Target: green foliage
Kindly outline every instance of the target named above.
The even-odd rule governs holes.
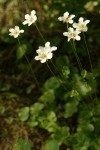
[[[17,52],[16,56],[17,54],[17,59],[21,59],[25,54],[26,52],[26,48],[27,48],[25,44],[21,45],[18,49]]]
[[[44,90],[48,90],[49,89],[54,90],[60,86],[60,84],[58,80],[56,79],[58,78],[52,77],[46,81],[44,85]]]
[[[40,98],[40,102],[41,101],[48,103],[53,103],[51,102],[55,100],[54,90],[49,90],[45,92],[44,93]]]
[[[81,1],[77,0],[50,0],[46,1],[42,0],[36,1],[29,0],[27,2],[20,2],[20,7],[17,0],[0,0],[0,13],[1,30],[0,39],[0,88],[0,100],[5,99],[5,98],[10,101],[15,100],[18,106],[17,108],[11,106],[12,109],[16,109],[17,113],[19,108],[18,118],[23,122],[23,126],[36,129],[38,135],[42,133],[44,138],[43,137],[43,142],[41,136],[36,139],[36,145],[34,145],[34,149],[41,149],[42,144],[42,150],[57,150],[61,149],[80,150],[100,150],[100,100],[99,96],[100,82],[100,57],[99,59],[100,50],[100,0],[90,1],[85,0]],[[67,32],[67,25],[58,21],[58,17],[64,15],[62,14],[67,11],[71,14],[75,14],[75,22],[77,22],[79,17],[89,18],[90,22],[88,27],[89,31],[85,34],[86,38],[87,46],[85,45],[83,37],[81,33],[81,41],[75,41],[76,52],[82,65],[82,69],[80,70],[75,56],[73,52],[73,48],[72,43],[66,41],[67,38],[63,36],[63,32]],[[21,25],[25,32],[24,36],[21,36],[19,40],[21,44],[19,44],[17,39],[10,37],[8,33],[9,28],[15,26],[15,23],[19,25],[21,24],[24,15],[28,13],[31,9],[35,9],[38,17],[37,25],[40,32],[38,33],[35,25],[30,27]],[[48,60],[48,65],[52,71],[48,70],[45,64],[40,64],[34,61],[36,50],[39,45],[43,46],[44,42],[40,35],[42,34],[46,41],[50,41],[51,46],[57,46],[57,50],[53,58],[52,62]],[[17,142],[13,146],[12,150],[31,150],[32,148],[30,142],[25,139],[19,138]],[[8,115],[13,113],[8,113],[6,119],[3,118],[9,126],[15,124],[17,125],[21,124],[18,122],[16,123],[17,118],[15,118],[16,114],[13,114],[14,117]],[[1,118],[5,116],[7,108],[5,100],[3,105],[0,101],[0,112]],[[33,145],[35,137],[30,135],[30,131],[28,134],[32,139]],[[37,85],[33,76],[36,76],[39,87]],[[89,58],[90,60],[91,58],[92,68],[91,67]],[[13,13],[11,8],[15,8]],[[88,46],[89,52],[86,51]],[[26,61],[26,54],[28,58]],[[29,61],[30,65],[27,62]]]
[[[13,146],[12,150],[20,150],[20,145],[17,143],[16,142]]]
[[[18,139],[18,143],[20,146],[20,150],[31,150],[31,146],[30,142],[21,138]]]
[[[44,146],[42,150],[59,150],[59,146],[56,140],[54,139],[50,140],[48,140]]]
[[[6,108],[2,105],[0,105],[0,114],[4,114],[4,113],[6,110]]]
[[[65,118],[71,117],[74,113],[78,111],[78,108],[77,107],[79,103],[77,99],[75,100],[75,99],[69,102],[64,105],[64,114],[63,114]]]
[[[52,135],[52,137],[56,139],[58,142],[60,146],[63,142],[64,143],[67,144],[69,141],[70,136],[69,127],[65,126],[61,127],[57,127],[55,131]]]
[[[64,77],[67,78],[68,78],[68,77],[70,73],[69,67],[65,66],[63,66],[62,72]]]
[[[19,114],[18,114],[20,119],[23,121],[26,121],[28,119],[29,115],[29,107],[23,107],[25,108],[21,108]]]
[[[17,144],[16,142],[13,146],[13,149],[11,150],[31,150],[31,145],[29,141],[27,140],[25,140],[21,138],[19,138],[17,142]]]

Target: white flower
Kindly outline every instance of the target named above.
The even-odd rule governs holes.
[[[51,52],[57,50],[57,47],[53,46],[51,48],[50,43],[51,42],[46,42],[45,44],[45,48],[49,50]]]
[[[78,23],[74,23],[73,26],[73,27],[82,32],[86,32],[88,30],[87,25],[90,21],[91,20],[85,20],[84,22],[84,18],[80,17],[79,20],[79,22]]]
[[[67,13],[66,11],[63,16],[58,18],[59,21],[64,21],[62,22],[66,23],[64,22],[72,24],[73,22],[73,20],[72,19],[76,16],[72,14],[73,15],[69,15],[68,11]]]
[[[80,39],[80,35],[79,37],[80,31],[76,30],[74,30],[74,29],[70,27],[69,29],[68,27],[68,32],[64,32],[63,35],[68,37],[68,41],[72,40],[70,39],[77,40],[79,41]]]
[[[15,38],[16,38],[20,35],[19,34],[24,32],[24,30],[20,30],[19,27],[20,26],[15,26],[15,28],[11,28],[10,27],[9,32],[12,32],[8,34],[12,36]]]
[[[26,19],[23,23],[23,25],[29,24],[27,25],[29,26],[34,23],[36,22],[37,18],[36,14],[35,16],[36,12],[35,10],[32,10],[30,15],[28,14],[25,15],[25,19]]]
[[[47,60],[52,58],[53,56],[53,51],[57,50],[57,47],[53,46],[53,47],[50,46],[50,42],[46,42],[45,45],[45,47],[40,46],[38,50],[36,50],[36,51],[38,55],[39,56],[37,56],[33,59],[38,60],[40,60],[41,63],[45,63]]]

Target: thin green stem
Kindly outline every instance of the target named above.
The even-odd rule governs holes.
[[[80,69],[81,72],[83,69],[82,65],[77,53],[74,41],[73,39],[73,51],[75,55],[76,59]]]
[[[62,84],[62,81],[57,78],[54,73],[49,66],[47,62],[46,61],[47,67],[48,67],[50,71],[59,83]],[[64,89],[68,91],[64,85],[62,85]]]
[[[44,42],[46,42],[46,41],[43,36],[38,27],[36,23],[35,24],[36,28]]]
[[[87,44],[85,37],[84,31],[83,34],[84,41],[88,55],[90,65],[91,69],[92,74],[93,72],[93,70],[92,63],[89,50]],[[97,100],[97,95],[95,91],[95,97]]]
[[[53,65],[58,72],[61,77],[63,77],[63,76],[59,71],[58,69],[52,61],[51,59],[52,66]]]
[[[91,59],[89,51],[85,37],[84,31],[83,33],[84,42],[85,44],[88,56],[91,69],[92,72],[93,70]]]
[[[68,29],[68,22],[67,24],[67,31]]]
[[[33,75],[34,80],[35,80],[37,86],[40,90],[39,85],[39,84],[35,75],[34,70],[33,70],[29,61],[26,55],[27,54],[24,55],[27,62],[31,71]],[[21,46],[19,38],[18,37],[18,42],[21,49],[23,50],[22,46]]]

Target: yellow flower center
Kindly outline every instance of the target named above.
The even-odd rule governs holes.
[[[15,30],[13,34],[15,35],[19,34],[19,32]]]
[[[81,29],[82,29],[86,26],[84,24],[80,24],[79,27]]]
[[[39,56],[43,59],[44,59],[48,56],[44,53],[43,53]]]
[[[33,22],[33,18],[31,16],[29,19],[29,22]]]
[[[71,37],[74,38],[76,37],[76,33],[71,33]]]
[[[70,19],[68,18],[70,17],[68,17],[64,19],[64,22],[68,23]]]

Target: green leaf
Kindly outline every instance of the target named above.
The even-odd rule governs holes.
[[[20,150],[20,147],[18,143],[15,143],[13,146],[12,150]]]
[[[86,78],[87,74],[87,71],[85,69],[81,71],[81,76],[84,78]]]
[[[39,112],[44,108],[44,104],[40,103],[36,102],[38,103],[33,104],[30,108],[30,113],[35,116],[36,114],[37,116]]]
[[[52,77],[49,79],[48,79],[44,85],[44,89],[47,90],[52,89],[50,90],[54,90],[56,89],[60,86],[60,82],[56,79],[58,78]]]
[[[51,111],[47,112],[47,113],[43,115],[38,117],[38,121],[40,122],[40,126],[45,129],[49,131],[50,132],[54,132],[57,125],[56,122],[57,118],[55,112]]]
[[[75,81],[74,87],[79,93],[80,95],[84,96],[88,94],[90,91],[91,93],[92,87],[90,85],[79,76],[77,74],[75,75],[75,79],[74,83]]]
[[[19,96],[17,94],[9,92],[5,92],[4,94],[7,98],[12,99],[19,99]]]
[[[5,111],[6,110],[4,106],[2,105],[0,105],[0,114],[3,114]]]
[[[72,101],[71,101],[65,104],[64,109],[65,107],[65,111],[64,114],[63,114],[65,118],[71,117],[76,111],[77,113],[78,108],[77,108],[79,101],[77,100],[78,101],[74,100]]]
[[[28,119],[29,115],[29,107],[23,107],[25,108],[21,108],[18,115],[21,121],[26,121]]]
[[[69,127],[65,126],[61,127],[56,128],[55,132],[51,135],[58,141],[59,144],[60,142],[60,145],[64,143],[67,143],[69,139],[70,136]]]
[[[10,89],[10,85],[8,84],[4,84],[0,83],[0,91],[4,91],[3,92],[11,90]]]
[[[54,101],[55,97],[55,95],[54,90],[49,90],[43,93],[43,94],[39,99],[40,101],[45,102],[52,103]]]
[[[38,124],[38,122],[34,120],[29,120],[27,124],[30,125],[28,126],[32,128],[37,126]]]
[[[69,67],[67,66],[63,66],[62,72],[64,77],[67,78],[68,78],[68,77],[70,73]]]
[[[17,59],[21,59],[25,54],[27,49],[27,45],[24,44],[20,46],[17,51],[16,56],[17,54]]]
[[[34,127],[38,125],[38,123],[37,118],[38,114],[34,115],[36,114],[31,114],[31,115],[27,123],[30,127]]]
[[[69,96],[72,97],[78,97],[79,95],[79,94],[76,90],[72,90],[69,92]]]
[[[59,150],[59,146],[56,140],[54,139],[50,140],[48,140],[44,146],[43,150]]]
[[[73,150],[88,150],[90,144],[90,140],[84,133],[80,132],[75,134],[75,139],[73,139],[72,143],[73,141]]]
[[[18,141],[19,147],[20,145],[20,150],[31,150],[31,145],[29,141],[27,140],[25,140],[21,138],[19,138]]]

